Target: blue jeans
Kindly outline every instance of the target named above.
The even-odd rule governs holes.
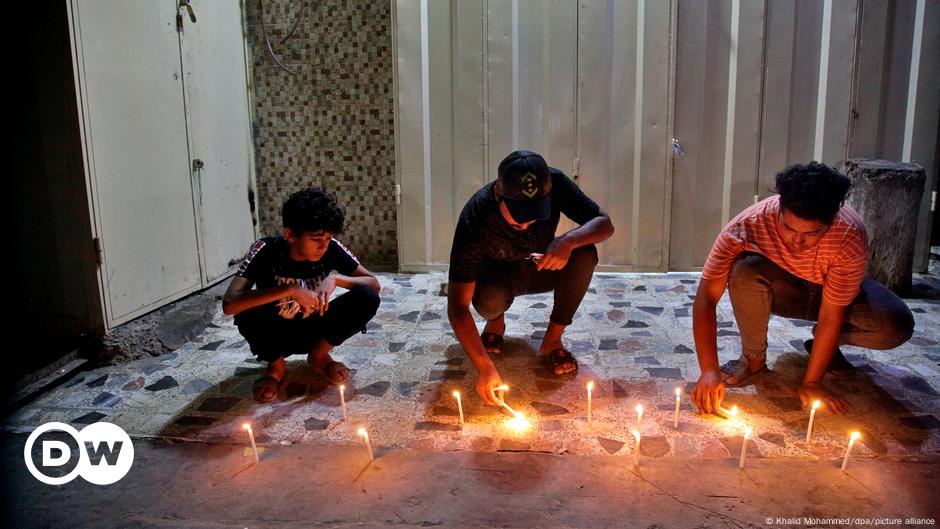
[[[760,254],[743,253],[733,266],[729,278],[729,295],[741,337],[742,355],[749,360],[766,359],[768,321],[771,314],[817,322],[822,298],[822,286],[796,277]],[[907,341],[913,333],[914,321],[911,311],[899,297],[878,282],[866,277],[863,281],[860,292],[849,306],[840,337],[840,344],[850,345],[879,350],[891,349]]]

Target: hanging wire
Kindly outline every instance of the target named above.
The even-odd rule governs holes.
[[[264,19],[264,10],[262,0],[258,0],[259,15],[262,32],[267,50],[275,63],[283,70],[291,75],[296,75],[297,71],[286,65],[274,51],[280,48],[294,33],[298,27],[304,12],[306,4],[306,0],[302,0],[301,5],[296,18],[290,30],[282,39],[272,46],[270,37],[267,31]]]

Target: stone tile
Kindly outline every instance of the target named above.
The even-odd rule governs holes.
[[[641,437],[640,450],[641,455],[654,458],[659,458],[667,454],[672,449],[666,437],[662,436]]]
[[[722,329],[717,331],[717,337],[732,336],[740,336],[740,332],[724,329]]]
[[[641,321],[634,320],[630,320],[620,328],[645,328],[650,327],[648,323]]]
[[[109,375],[105,374],[95,378],[89,382],[84,385],[90,388],[95,388],[103,386]]]
[[[935,396],[940,395],[927,381],[920,377],[912,375],[902,377],[901,380],[902,385],[907,389],[928,395]]]
[[[637,306],[636,308],[643,311],[656,316],[661,315],[664,310],[664,307],[652,306]]]
[[[238,404],[241,400],[240,398],[232,397],[213,397],[205,400],[197,409],[197,411],[204,412],[224,413],[230,410]]]
[[[179,385],[175,378],[169,375],[163,377],[157,381],[145,387],[146,390],[154,392],[161,391],[172,388],[177,387]]]
[[[663,379],[677,380],[681,380],[683,379],[680,368],[643,368],[648,372],[651,377]]]
[[[325,430],[330,426],[330,421],[325,419],[321,419],[314,417],[310,417],[304,421],[304,426],[307,431],[320,431]]]
[[[378,381],[361,388],[356,388],[356,393],[360,395],[368,395],[378,397],[384,396],[388,391],[391,385],[389,381]]]
[[[676,345],[673,351],[674,354],[695,354],[694,350],[687,346],[682,344]]]
[[[143,366],[141,370],[145,375],[149,375],[159,371],[170,369],[171,365],[163,363],[154,363],[156,364],[151,364]]]
[[[533,408],[543,417],[549,416],[568,415],[570,412],[567,408],[554,404],[536,401],[534,401],[529,404]]]
[[[657,366],[662,364],[653,356],[642,356],[634,358],[634,362],[639,365],[653,365]]]
[[[186,416],[182,416],[173,423],[174,425],[187,427],[194,426],[208,426],[214,423],[217,419],[211,417],[193,416],[188,415]]]
[[[206,344],[199,348],[199,350],[208,351],[214,351],[218,350],[220,346],[224,343],[224,340],[220,340],[218,341],[214,341]]]
[[[597,437],[596,439],[598,443],[608,454],[612,455],[620,451],[624,447],[625,442],[617,440],[600,437]]]
[[[414,430],[419,431],[460,431],[461,429],[459,424],[435,422],[433,421],[423,421],[415,423]]]
[[[724,437],[720,438],[720,442],[722,443],[730,455],[734,457],[739,457],[741,452],[743,436],[735,436],[731,437]],[[763,457],[761,452],[756,443],[751,439],[749,439],[747,445],[747,458],[754,457],[758,458]]]
[[[108,416],[106,414],[95,411],[80,416],[70,421],[70,423],[87,425],[95,423]]]
[[[125,384],[121,389],[125,391],[133,391],[139,389],[143,387],[145,382],[145,377],[138,377],[130,381]]]
[[[196,378],[188,381],[181,387],[181,393],[188,395],[198,395],[209,391],[213,386],[213,384],[206,380],[201,378]]]
[[[940,427],[940,422],[934,415],[924,415],[920,416],[902,417],[898,419],[904,426],[915,429],[922,430],[932,430]]]

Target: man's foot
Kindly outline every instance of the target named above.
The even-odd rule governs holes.
[[[547,353],[543,353],[543,360],[556,376],[563,377],[567,375],[575,375],[578,370],[578,365],[577,361],[570,352],[563,348],[559,347]]]
[[[492,320],[488,320],[481,335],[482,342],[487,353],[494,354],[501,354],[503,350],[505,327],[504,315]]]
[[[268,403],[273,401],[277,396],[280,384],[284,377],[286,368],[286,362],[282,357],[276,361],[269,364],[264,375],[255,381],[253,385],[253,395],[256,401],[260,403]]]
[[[761,364],[752,368],[747,361],[743,357],[736,360],[731,360],[720,366],[721,376],[723,381],[727,387],[736,387],[741,386],[758,374],[768,371],[766,364]]]
[[[329,382],[334,385],[339,385],[347,383],[349,379],[349,370],[347,366],[340,362],[334,361],[328,353],[317,355],[310,353],[307,359],[309,365],[316,371],[320,371]]]
[[[846,359],[841,350],[837,348],[827,368],[827,372],[834,378],[850,378],[855,376],[857,372],[857,368]],[[804,341],[804,347],[807,353],[811,353],[814,341],[813,339]]]

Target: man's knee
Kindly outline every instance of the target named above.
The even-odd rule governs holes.
[[[750,254],[742,257],[736,260],[731,269],[729,277],[729,281],[732,285],[736,283],[740,284],[754,282],[765,277],[767,267],[770,261],[762,255],[754,254]]]
[[[913,315],[907,306],[902,302],[896,307],[892,307],[892,310],[888,312],[882,325],[885,345],[884,349],[891,349],[900,345],[908,341],[913,334],[914,328],[914,320]]]
[[[589,244],[591,245],[582,246],[573,250],[569,258],[569,263],[588,267],[592,270],[595,268],[599,261],[598,252],[595,244]]]
[[[478,285],[477,290],[472,300],[473,307],[479,315],[488,320],[496,319],[505,312],[509,307],[512,301],[503,289]]]

